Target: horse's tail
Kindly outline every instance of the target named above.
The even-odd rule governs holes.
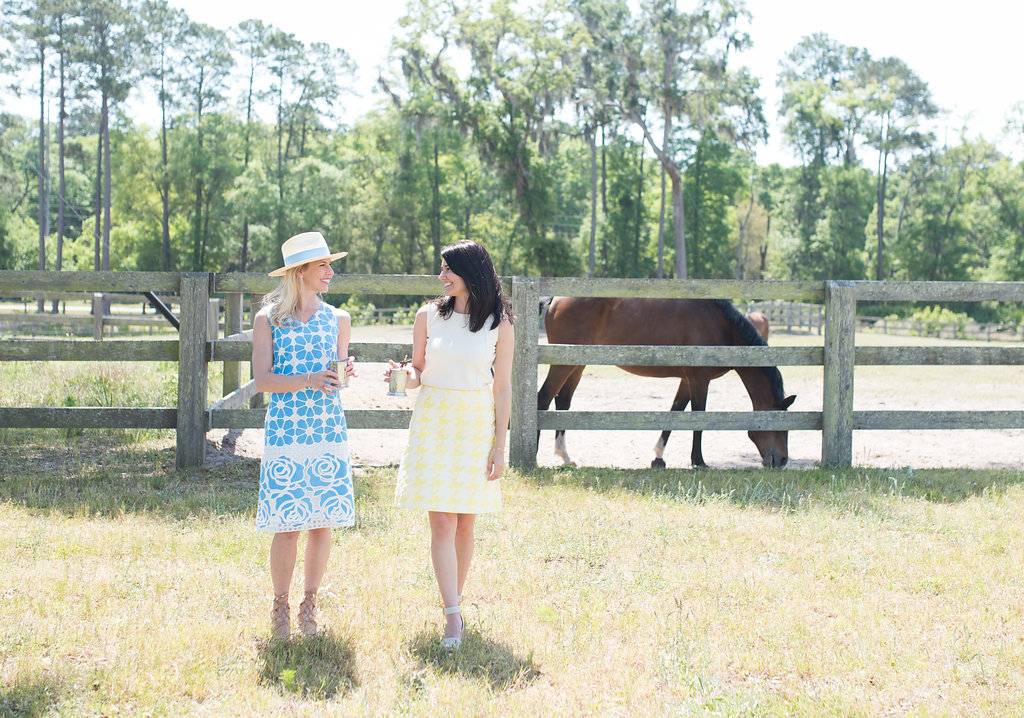
[[[539,300],[539,316],[544,316],[549,306],[555,297],[552,296],[541,296]]]

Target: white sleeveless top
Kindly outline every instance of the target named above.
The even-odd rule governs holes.
[[[440,317],[436,304],[428,304],[427,309],[427,336],[425,354],[425,367],[421,375],[421,384],[440,388],[465,390],[489,388],[493,382],[492,366],[494,362],[499,328],[490,329],[494,317],[489,317],[478,332],[471,332],[469,328],[469,315],[453,313],[446,319]]]

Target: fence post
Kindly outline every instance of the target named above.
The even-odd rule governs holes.
[[[537,441],[537,367],[539,328],[537,313],[539,309],[539,280],[534,277],[512,277],[512,303],[517,320],[515,324],[515,346],[512,373],[512,395],[510,445],[510,465],[520,469],[536,467]]]
[[[250,297],[250,315],[249,328],[253,329],[256,315],[262,307],[265,294],[252,294]],[[256,409],[265,407],[264,394],[261,392],[256,392],[251,398],[249,402],[250,408]],[[251,361],[250,363],[249,380],[254,378]]]
[[[203,466],[205,457],[205,440],[207,417],[206,407],[207,389],[207,340],[210,274],[189,272],[181,274],[180,291],[180,311],[176,455],[176,466],[180,468]]]
[[[230,293],[226,295],[225,304],[224,335],[226,337],[240,333],[242,329],[242,317],[243,297],[242,293]],[[227,396],[241,386],[240,371],[240,361],[223,362],[223,396]]]
[[[220,300],[216,298],[210,298],[208,301],[208,309],[207,320],[208,324],[207,335],[209,339],[216,339],[219,333],[220,319]]]
[[[855,286],[852,281],[825,281],[825,325],[824,344],[822,464],[828,466],[850,466],[852,462],[853,405],[856,311]]]
[[[94,340],[103,340],[103,335],[104,305],[102,293],[94,293],[92,301]]]

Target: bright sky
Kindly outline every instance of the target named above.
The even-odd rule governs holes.
[[[930,86],[936,103],[950,114],[935,128],[940,141],[947,135],[951,144],[966,120],[970,135],[997,141],[1011,107],[1024,100],[1019,33],[1024,24],[1024,3],[1001,0],[975,0],[959,3],[918,0],[848,0],[842,3],[825,0],[746,0],[753,17],[749,30],[754,47],[741,57],[760,79],[773,137],[758,159],[793,164],[789,152],[782,147],[780,129],[775,119],[779,96],[774,84],[779,61],[803,37],[819,31],[846,45],[866,48],[875,57],[898,56]],[[346,50],[360,66],[355,88],[362,97],[349,102],[355,118],[380,98],[373,90],[378,67],[384,64],[390,41],[406,0],[246,0],[170,0],[196,20],[225,29],[247,18],[256,17],[294,34],[304,42],[323,41]]]

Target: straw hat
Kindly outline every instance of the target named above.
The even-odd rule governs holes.
[[[313,261],[325,259],[331,261],[346,256],[348,252],[331,253],[324,237],[320,232],[304,232],[291,237],[283,243],[281,248],[284,266],[268,273],[274,277],[283,276],[288,269]]]

